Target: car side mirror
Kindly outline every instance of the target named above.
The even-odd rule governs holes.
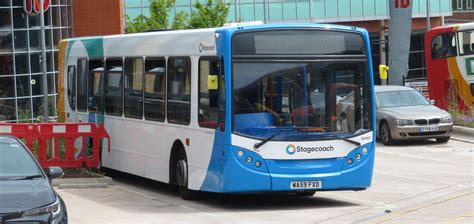
[[[432,105],[435,105],[435,100],[431,99],[430,102]]]
[[[53,166],[52,167],[48,167],[46,171],[47,176],[51,179],[54,179],[62,177],[64,174],[64,172],[62,168]]]

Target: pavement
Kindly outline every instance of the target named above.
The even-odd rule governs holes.
[[[114,174],[114,185],[107,188],[85,189],[56,189],[66,202],[70,223],[249,223],[426,223],[474,223],[474,143],[455,139],[465,139],[472,140],[472,136],[454,136],[452,140],[445,144],[439,144],[434,141],[422,141],[403,143],[393,146],[376,145],[376,161],[372,187],[365,191],[318,192],[313,197],[298,197],[290,195],[209,195],[205,200],[195,201],[185,201],[180,198],[176,189],[165,184],[128,175]]]

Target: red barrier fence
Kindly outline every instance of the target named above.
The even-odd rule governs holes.
[[[15,136],[23,141],[35,155],[43,168],[51,166],[58,166],[64,168],[78,168],[83,167],[96,168],[100,166],[100,161],[101,151],[106,149],[110,152],[110,138],[105,129],[104,124],[97,126],[93,123],[21,123],[17,124],[5,123],[0,123],[0,134],[7,134]]]

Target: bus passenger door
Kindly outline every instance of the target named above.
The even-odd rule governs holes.
[[[77,60],[69,59],[67,63],[67,67],[65,69],[66,76],[65,77],[65,83],[64,94],[65,98],[64,100],[65,120],[68,122],[77,122],[77,112],[76,114],[77,109],[77,105],[76,101],[77,97],[77,63],[76,65]]]

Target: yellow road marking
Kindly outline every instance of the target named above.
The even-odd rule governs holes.
[[[470,213],[472,214],[464,215],[460,216],[456,218],[449,222],[447,223],[450,224],[455,224],[462,221],[467,218],[471,218],[474,217],[474,213]]]
[[[375,224],[379,224],[407,214],[416,211],[436,205],[444,203],[453,200],[463,197],[473,194],[474,194],[471,189],[468,193],[462,193],[464,194],[454,196],[440,201],[436,201],[432,203],[430,202],[424,204],[413,208],[409,208],[392,213],[388,215],[382,217],[382,218],[371,223]],[[457,218],[465,217],[463,216],[459,217]]]

